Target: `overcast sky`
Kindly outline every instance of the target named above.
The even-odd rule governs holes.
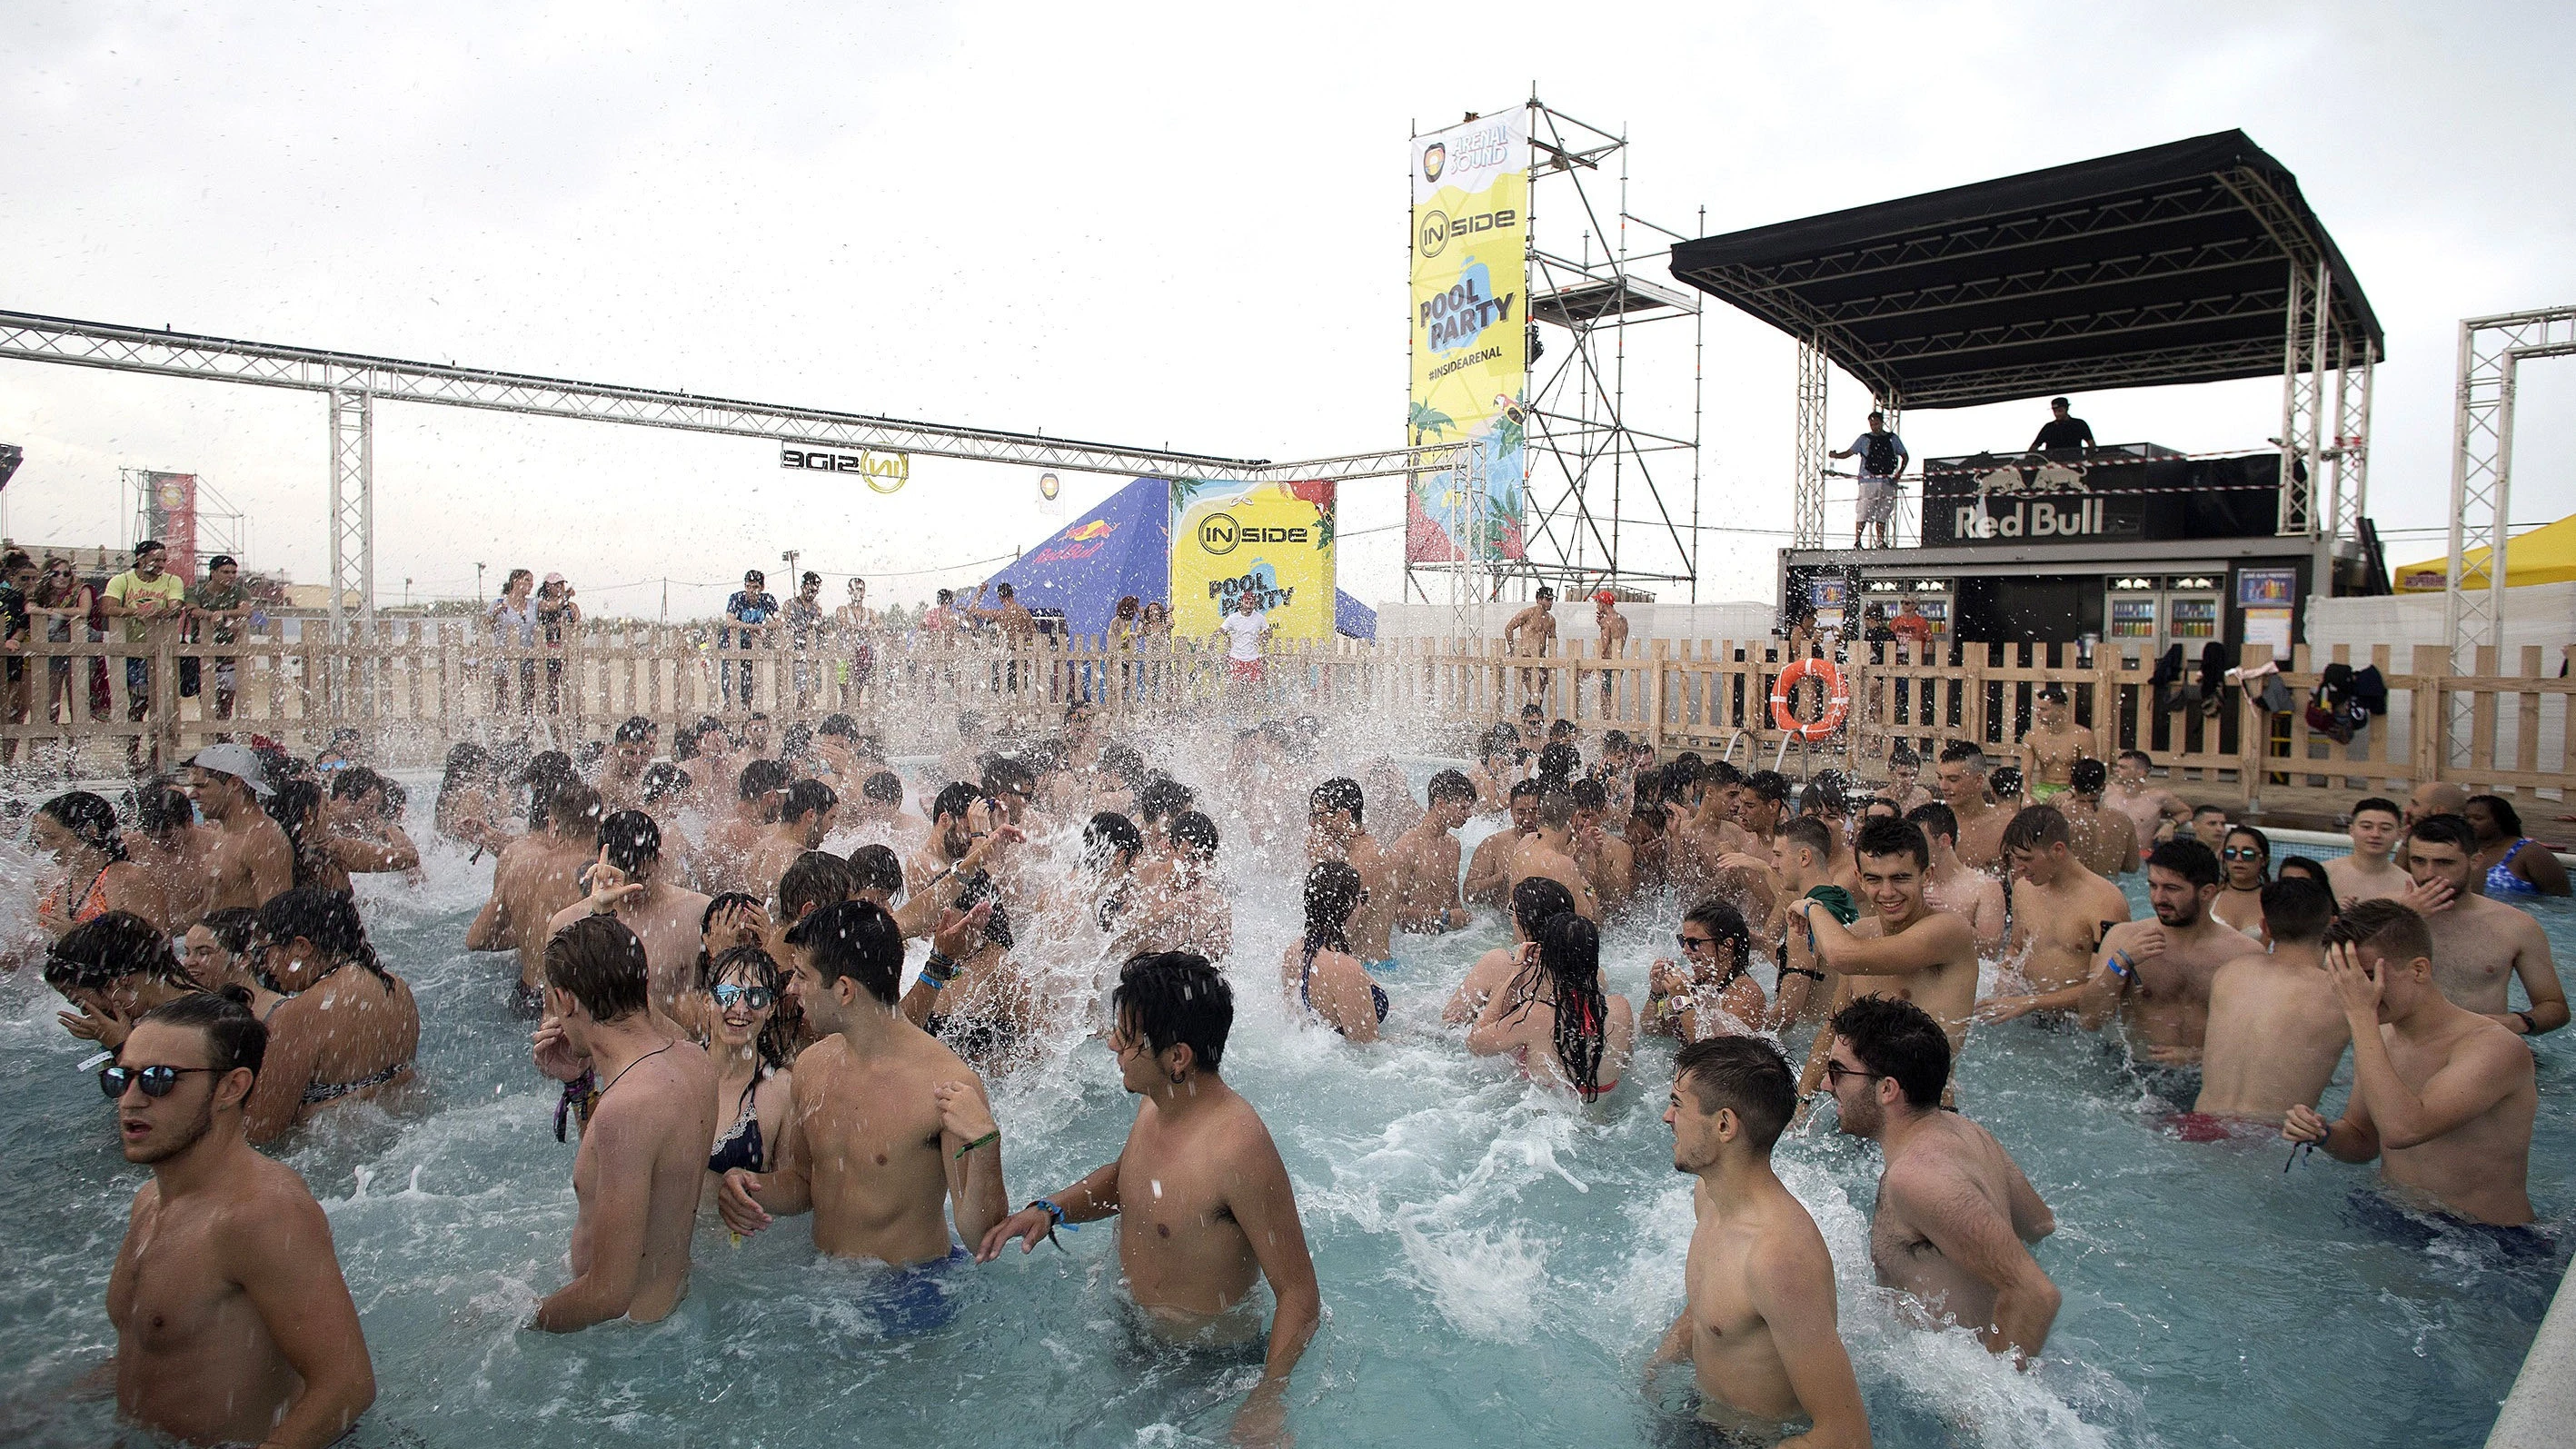
[[[1233,456],[1295,459],[1402,442],[1407,135],[1527,97],[1632,137],[1632,212],[1684,231],[1722,232],[2240,126],[2297,175],[2388,329],[2379,377],[2371,511],[2389,531],[2446,524],[2455,332],[2460,317],[2576,301],[2576,39],[2564,5],[1846,3],[1815,19],[1781,5],[1121,7],[1004,4],[666,9],[630,4],[133,6],[0,0],[12,65],[0,95],[0,308]],[[476,562],[567,572],[593,607],[652,616],[669,577],[673,617],[713,610],[729,580],[793,547],[826,575],[866,572],[881,603],[914,598],[1046,535],[1030,471],[921,459],[899,496],[782,472],[764,442],[387,404],[376,438],[379,597],[470,595]],[[28,450],[5,501],[10,534],[42,543],[125,542],[118,469],[198,471],[251,518],[252,563],[324,576],[324,405],[308,394],[0,363],[0,437]],[[1767,597],[1787,523],[1793,349],[1784,337],[1715,303],[1708,317],[1702,512],[1708,533],[1701,598]],[[2279,425],[2274,381],[2079,398],[2099,437],[2205,450],[2259,446]],[[2536,522],[2576,510],[2576,361],[2524,372],[2514,517]],[[1400,482],[1345,490],[1343,587],[1374,601],[1400,588]],[[2038,403],[1907,416],[1916,456],[2024,443],[2045,411]],[[1686,406],[1687,330],[1631,353],[1637,408]],[[1835,431],[1861,428],[1865,391],[1836,377]],[[2441,551],[2430,531],[2392,542],[2392,564]],[[1124,480],[1068,477],[1076,510]]]

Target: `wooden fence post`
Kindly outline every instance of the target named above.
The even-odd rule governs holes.
[[[2411,672],[2415,678],[2410,707],[2409,785],[2417,786],[2440,780],[2447,764],[2449,725],[2446,681],[2451,672],[2451,650],[2441,645],[2416,645],[2413,650]]]

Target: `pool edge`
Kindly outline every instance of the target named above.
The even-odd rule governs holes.
[[[2576,1283],[2576,1271],[2563,1276],[2552,1302],[2485,1443],[2485,1449],[2562,1449],[2568,1442],[2567,1425],[2576,1419],[2576,1295],[2569,1286]]]

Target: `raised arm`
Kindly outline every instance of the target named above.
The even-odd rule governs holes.
[[[339,1439],[375,1400],[376,1384],[362,1327],[337,1261],[326,1214],[308,1193],[273,1193],[259,1213],[228,1220],[225,1235],[226,1264],[281,1354],[302,1382],[301,1390],[262,1444],[280,1449],[318,1449]]]
[[[652,1136],[650,1124],[640,1113],[622,1112],[613,1104],[594,1114],[583,1130],[583,1148],[593,1154],[594,1181],[583,1208],[589,1233],[588,1269],[539,1304],[529,1325],[545,1332],[570,1332],[625,1316],[641,1277],[649,1213],[652,1166],[660,1144]]]
[[[2326,965],[2351,1024],[2355,1082],[2353,1098],[2366,1105],[2382,1149],[2405,1149],[2436,1140],[2486,1112],[2534,1072],[2529,1051],[2493,1036],[2467,1043],[2417,1091],[2409,1088],[2395,1068],[2376,1020],[2377,984],[2354,963],[2349,945],[2330,949]]]
[[[1894,936],[1860,937],[1842,925],[1810,898],[1792,904],[1791,911],[1807,923],[1821,966],[1829,972],[1850,975],[1907,975],[1938,968],[1957,958],[1962,951],[1975,952],[1973,928],[1947,912],[1933,912],[1910,928]]]
[[[1238,1413],[1234,1428],[1237,1441],[1264,1444],[1285,1443],[1285,1395],[1290,1377],[1320,1321],[1320,1291],[1287,1170],[1267,1132],[1255,1126],[1226,1200],[1274,1294],[1275,1305],[1263,1375]]]
[[[978,1244],[1010,1215],[1005,1185],[999,1133],[981,1080],[960,1062],[961,1078],[941,1083],[933,1090],[942,1116],[942,1150],[953,1219],[960,1239]]]

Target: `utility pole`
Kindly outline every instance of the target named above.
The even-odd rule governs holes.
[[[487,601],[483,591],[486,563],[478,561],[474,565],[477,572],[476,601],[478,608]]]
[[[404,581],[404,595],[403,602],[406,609],[410,606],[410,595],[413,579],[407,575]]]
[[[799,550],[790,549],[782,552],[782,560],[786,564],[788,573],[787,581],[788,591],[793,592],[799,588],[799,578],[797,572],[797,564],[801,555]]]

